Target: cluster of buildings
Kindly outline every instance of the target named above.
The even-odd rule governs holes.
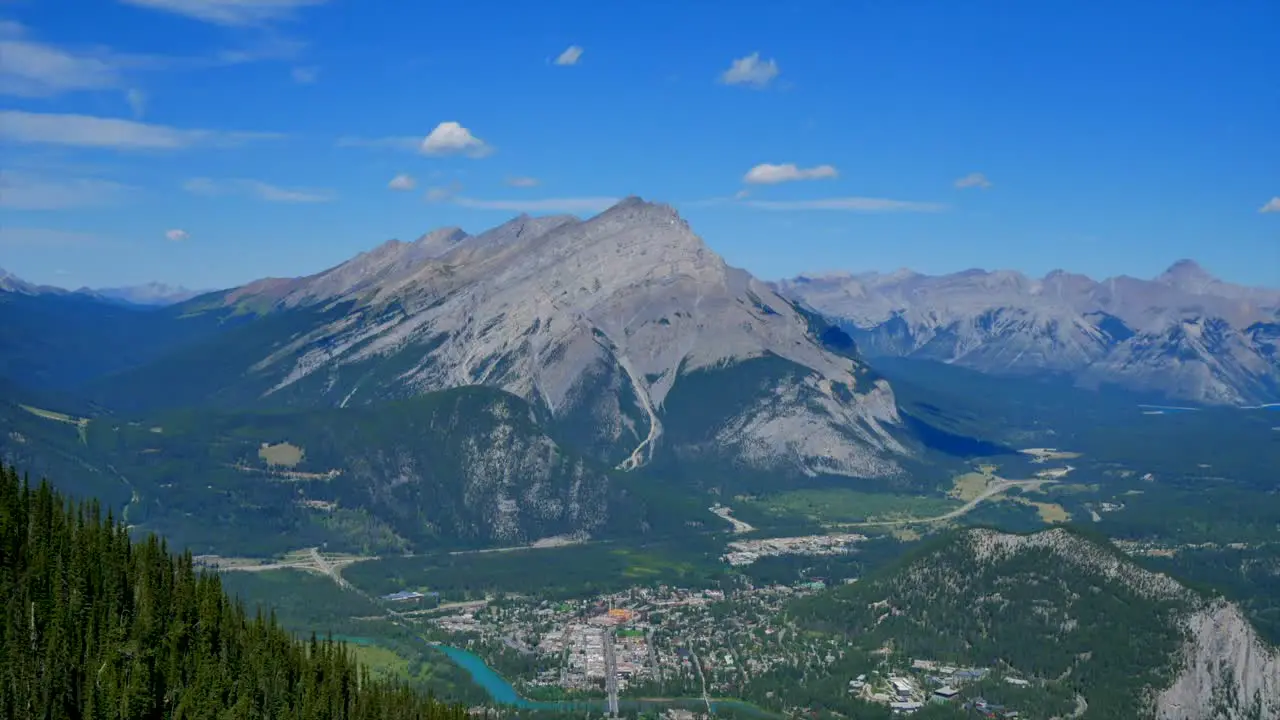
[[[808,657],[819,649],[779,643],[778,612],[787,600],[814,590],[814,582],[794,587],[772,586],[736,592],[730,616],[723,615],[725,593],[721,590],[693,590],[673,587],[639,588],[586,601],[564,602],[513,599],[427,619],[441,630],[466,637],[451,642],[466,642],[483,655],[485,645],[494,649],[504,646],[539,658],[538,670],[510,680],[530,686],[553,686],[572,691],[599,691],[611,677],[621,691],[638,682],[660,681],[698,695],[705,675],[706,688],[713,693],[731,693],[744,681],[779,665]],[[822,657],[839,649],[834,646],[821,648]],[[609,668],[611,649],[613,673]]]
[[[895,714],[910,715],[923,708],[928,703],[951,703],[959,700],[962,686],[985,678],[990,672],[985,668],[968,668],[945,665],[934,661],[916,659],[911,663],[911,673],[892,673],[884,677],[869,680],[865,674],[849,681],[849,691],[863,699],[888,705]],[[1000,717],[1015,717],[1012,715],[1000,715]]]
[[[543,635],[536,649],[539,653],[558,656],[564,660],[556,682],[561,687],[580,690],[602,687],[606,677],[606,631],[604,627],[585,623],[569,623]]]
[[[848,552],[853,544],[867,540],[866,536],[852,533],[837,533],[833,534],[783,538],[773,538],[735,541],[728,544],[728,552],[722,556],[723,560],[733,566],[748,565],[763,557],[783,555],[830,555]]]

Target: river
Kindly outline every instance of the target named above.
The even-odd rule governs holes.
[[[442,652],[452,661],[467,672],[475,683],[483,688],[495,703],[536,710],[580,710],[601,711],[607,708],[607,700],[545,701],[533,701],[520,696],[511,683],[485,663],[483,659],[469,651],[441,644],[433,646]],[[706,703],[702,698],[674,698],[657,700],[619,699],[619,708],[623,710],[654,710],[669,707],[679,707],[697,710],[705,709]],[[710,704],[713,713],[723,709],[762,720],[768,720],[780,716],[743,701],[727,699],[711,699]]]

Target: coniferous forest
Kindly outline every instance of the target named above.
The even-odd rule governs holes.
[[[273,617],[251,616],[224,593],[218,575],[194,570],[191,555],[174,556],[156,536],[134,544],[124,524],[102,513],[97,503],[73,505],[42,481],[37,488],[11,468],[0,468],[0,717],[8,719],[222,719],[305,720],[372,719],[459,720],[467,715],[463,707],[441,704],[401,684],[371,677],[342,644],[327,640],[299,641],[277,625]]]

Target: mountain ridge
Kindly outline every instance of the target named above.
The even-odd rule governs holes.
[[[468,385],[489,385],[538,405],[594,459],[629,470],[651,462],[660,445],[681,445],[703,454],[726,453],[741,462],[808,475],[829,473],[858,477],[890,477],[901,473],[901,460],[913,455],[890,387],[851,351],[836,351],[813,333],[813,318],[745,271],[730,266],[701,240],[674,208],[631,197],[590,218],[522,215],[474,236],[452,227],[432,231],[409,243],[390,241],[309,277],[263,280],[193,299],[168,310],[175,318],[232,317],[245,319],[239,327],[189,351],[184,360],[138,369],[130,379],[104,383],[103,405],[125,407],[144,396],[163,404],[220,397],[227,403],[324,407],[357,406]],[[714,426],[666,436],[669,407],[693,407],[681,394],[701,392],[698,378],[723,373],[754,379],[740,398],[720,398],[734,410],[705,416]],[[167,377],[183,386],[183,393],[159,393],[154,386],[155,377]],[[221,366],[193,372],[192,367],[215,355]]]
[[[1073,376],[1082,386],[1098,388],[1110,384],[1208,404],[1243,404],[1280,398],[1280,289],[1248,287],[1221,282],[1191,260],[1180,260],[1154,279],[1144,280],[1121,275],[1098,281],[1057,269],[1038,279],[1013,271],[968,270],[946,275],[925,275],[913,272],[805,275],[775,283],[778,291],[840,321],[868,354],[917,357],[956,363],[995,374],[1055,372]]]

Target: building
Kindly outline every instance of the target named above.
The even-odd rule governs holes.
[[[952,701],[958,696],[960,691],[956,688],[949,686],[944,686],[935,690],[933,694],[933,699],[937,701],[946,702]]]

